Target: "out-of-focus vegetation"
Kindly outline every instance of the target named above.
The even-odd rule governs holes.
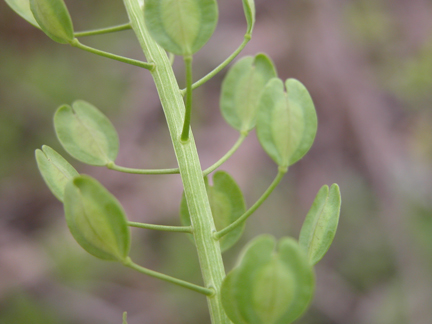
[[[317,191],[322,184],[336,182],[341,185],[343,204],[339,229],[329,253],[317,267],[317,293],[311,309],[298,323],[307,324],[428,324],[432,315],[432,187],[432,2],[424,0],[289,0],[257,0],[257,23],[253,37],[244,54],[265,51],[273,57],[281,78],[296,77],[308,87],[316,104],[319,120],[317,139],[310,153],[289,171],[289,176],[249,222],[242,240],[225,255],[227,270],[231,269],[239,251],[249,239],[264,231],[280,237],[287,234],[298,237],[299,229]],[[111,263],[97,260],[88,255],[72,240],[65,223],[60,203],[48,191],[37,171],[33,155],[36,148],[46,144],[64,153],[54,136],[51,117],[58,105],[80,99],[91,102],[108,114],[120,132],[121,148],[118,162],[129,167],[173,167],[175,163],[162,113],[148,72],[55,43],[15,14],[1,0],[0,5],[0,324],[29,324],[120,323],[122,310],[129,311],[129,323],[209,323],[205,299],[200,295],[147,278]],[[178,225],[178,208],[182,196],[179,175],[151,176],[129,176],[82,165],[68,158],[80,172],[91,174],[102,181],[122,202],[131,220]],[[198,262],[192,245],[183,234],[154,232],[136,229],[133,233],[133,257],[141,264],[190,281],[200,282]],[[203,166],[208,167],[230,148],[238,135],[223,121],[218,109],[220,82],[225,72],[196,91],[193,125]],[[246,27],[240,1],[220,0],[220,22],[213,38],[196,57],[195,78],[202,76],[232,52],[241,41]],[[230,172],[242,187],[249,206],[264,191],[277,169],[261,150],[256,139],[252,135],[239,151],[221,168]],[[124,23],[127,17],[120,1],[67,1],[77,31]],[[131,31],[83,39],[83,43],[134,58],[142,58]],[[175,62],[179,83],[183,84],[182,64]]]

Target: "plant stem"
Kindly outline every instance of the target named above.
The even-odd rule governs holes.
[[[231,157],[234,153],[240,146],[248,135],[247,133],[242,133],[239,138],[233,146],[221,159],[211,166],[203,171],[203,175],[206,176],[215,170]]]
[[[238,56],[238,55],[244,48],[250,40],[251,39],[251,35],[249,34],[245,34],[244,39],[242,43],[229,57],[213,70],[202,78],[194,83],[193,82],[192,89],[193,90],[194,90],[208,81],[212,78],[223,69]],[[186,88],[181,90],[182,96],[186,92]]]
[[[128,221],[127,223],[129,227],[134,227],[148,229],[156,230],[173,232],[192,233],[192,227],[190,226],[172,226],[158,225],[142,223]]]
[[[166,52],[152,39],[146,28],[139,0],[124,0],[125,5],[132,25],[146,57],[148,62],[154,62],[156,67],[152,73],[166,118],[175,153],[177,158],[193,229],[193,234],[205,287],[211,287],[215,290],[215,294],[207,297],[211,320],[212,324],[231,324],[222,306],[220,292],[222,281],[225,276],[225,272],[219,242],[212,237],[212,233],[216,230],[205,186],[197,150],[192,132],[190,134],[188,142],[180,142],[179,135],[182,129],[185,110],[183,99],[179,91],[178,84]]]
[[[250,216],[257,210],[273,191],[280,182],[287,171],[288,170],[280,167],[277,175],[271,184],[261,197],[256,201],[254,205],[250,208],[241,216],[235,221],[228,226],[221,230],[215,233],[214,236],[216,239],[220,239],[234,229],[239,226]]]
[[[178,168],[164,169],[140,169],[130,168],[118,166],[113,162],[107,164],[107,168],[113,170],[125,173],[138,174],[147,174],[151,175],[166,174],[176,174],[180,173]]]
[[[132,28],[129,22],[124,24],[110,27],[92,30],[77,32],[74,33],[74,37],[81,37],[97,35],[115,32],[131,29]]]
[[[212,289],[208,289],[204,287],[190,283],[191,282],[184,281],[167,275],[151,270],[140,266],[136,264],[128,257],[123,263],[124,265],[144,274],[166,281],[183,287],[198,292],[207,296],[211,296],[216,292]]]
[[[89,52],[94,54],[115,60],[125,63],[133,65],[150,70],[151,72],[155,67],[153,63],[148,63],[124,57],[103,51],[87,46],[81,43],[75,38],[70,44],[73,46]]]
[[[184,60],[186,72],[186,82],[187,86],[186,89],[186,105],[185,114],[182,133],[181,136],[181,141],[186,142],[189,138],[189,134],[191,117],[192,103],[192,83],[193,79],[192,74],[192,56],[187,56],[183,58],[185,59]]]

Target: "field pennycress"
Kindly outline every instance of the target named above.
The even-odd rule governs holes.
[[[211,167],[202,171],[191,127],[193,90],[203,84],[231,63],[251,39],[255,20],[255,6],[253,0],[242,0],[247,26],[244,40],[233,54],[202,79],[193,81],[193,56],[212,36],[218,22],[218,6],[216,0],[123,0],[130,21],[122,25],[82,32],[75,32],[70,14],[63,0],[5,0],[13,10],[58,43],[65,44],[105,57],[146,69],[153,77],[165,115],[178,165],[171,169],[135,169],[118,166],[115,162],[120,147],[117,132],[106,116],[90,103],[80,100],[58,107],[54,117],[55,132],[65,151],[81,162],[121,172],[146,175],[180,173],[185,191],[180,206],[180,226],[167,226],[130,222],[118,200],[94,178],[80,174],[58,153],[46,145],[36,151],[36,160],[43,178],[55,196],[63,203],[67,224],[74,238],[87,252],[103,260],[119,262],[134,270],[203,294],[207,299],[212,324],[290,324],[305,312],[313,296],[315,281],[313,267],[326,253],[334,237],[338,222],[341,202],[339,188],[336,184],[320,189],[302,227],[299,242],[287,236],[277,242],[271,235],[261,235],[250,242],[244,249],[235,268],[225,275],[222,252],[234,245],[242,234],[246,221],[267,198],[282,179],[290,166],[300,160],[312,146],[317,131],[317,117],[312,99],[303,84],[294,79],[280,80],[273,63],[268,56],[262,53],[240,59],[232,65],[223,81],[220,104],[223,117],[239,134],[239,138],[231,150]],[[134,263],[129,256],[130,244],[130,227],[185,233],[191,236],[198,254],[204,285],[198,285],[151,270]],[[215,172],[210,186],[209,177],[232,155],[254,127],[263,148],[277,165],[277,175],[269,187],[251,208],[246,206],[241,190],[232,176],[223,171]],[[123,57],[84,45],[77,38],[127,30],[133,29],[146,58],[145,62]],[[173,56],[183,57],[186,74],[186,89],[180,89],[171,65]],[[128,321],[124,313],[123,322]]]

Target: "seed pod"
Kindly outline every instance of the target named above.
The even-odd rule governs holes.
[[[275,162],[281,167],[285,168],[293,164],[299,160],[305,155],[312,145],[317,131],[317,118],[313,102],[306,88],[298,81],[294,79],[287,79],[285,85],[288,92],[284,92],[284,86],[282,80],[276,78],[269,81],[261,97],[257,122],[257,134],[260,142],[264,149]]]
[[[312,299],[314,288],[314,275],[311,267],[304,252],[292,238],[283,238],[279,243],[278,251],[275,251],[275,239],[268,235],[261,235],[248,244],[243,253],[239,263],[226,277],[223,282],[221,292],[222,304],[228,316],[234,324],[287,324],[292,322],[304,312]]]
[[[307,252],[311,264],[314,265],[321,260],[328,250],[335,236],[338,224],[340,212],[341,202],[340,190],[337,184],[333,184],[330,189],[327,185],[323,186],[318,192],[314,201],[306,217],[300,233],[299,243]]]
[[[91,165],[104,166],[111,162],[115,161],[119,148],[119,140],[116,130],[107,117],[94,106],[84,101],[75,101],[72,106],[64,105],[59,108],[55,114],[54,119],[55,130],[58,138],[62,145],[69,154],[80,161]]]
[[[64,198],[64,204],[66,220],[69,228],[76,241],[89,253],[103,260],[116,261],[122,262],[128,257],[130,246],[130,233],[125,214],[120,204],[115,197],[111,194],[97,181],[89,176],[81,175],[69,181],[66,186]]]
[[[30,0],[30,8],[35,19],[42,30],[52,39],[57,42],[65,44],[70,43],[74,38],[74,32],[71,18],[67,8],[63,0]]]
[[[245,57],[238,61],[228,72],[222,84],[221,97],[220,103],[222,113],[226,121],[234,128],[241,132],[247,133],[255,127],[259,104],[261,95],[265,86],[269,80],[273,78],[277,75],[273,64],[269,57],[264,54],[259,54],[254,57]]]
[[[213,186],[210,186],[206,181],[206,187],[215,224],[217,230],[221,230],[235,221],[246,211],[246,207],[242,192],[233,178],[228,173],[221,171],[217,171],[213,177]],[[244,224],[236,228],[220,239],[220,246],[222,251],[225,251],[234,245],[238,241],[242,234],[244,229]],[[190,226],[191,222],[186,200],[183,194],[181,203],[180,212],[181,223],[185,226]]]
[[[5,0],[8,5],[19,15],[35,27],[40,28],[31,11],[30,6],[30,0]]]
[[[63,202],[64,193],[65,187],[68,181],[75,177],[79,175],[77,171],[59,154],[54,150],[48,146],[44,145],[41,150],[37,149],[35,152],[36,161],[40,172],[44,180],[51,191],[59,200]]]
[[[180,1],[174,0],[146,0],[144,10],[146,25],[150,33],[159,45],[169,52],[177,55],[186,56],[190,56],[199,50],[209,39],[213,33],[217,24],[218,16],[218,9],[216,0],[184,0]]]

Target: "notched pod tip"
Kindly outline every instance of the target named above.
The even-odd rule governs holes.
[[[38,168],[45,182],[53,194],[62,202],[64,197],[64,192],[67,182],[73,178],[79,175],[72,165],[71,165],[58,153],[47,145],[42,146],[42,150],[38,149],[35,152],[35,157],[37,162]]]
[[[56,133],[59,140],[66,151],[72,156],[78,160],[87,164],[98,166],[105,166],[116,159],[119,148],[119,140],[118,135],[114,127],[107,117],[98,109],[86,101],[78,100],[73,103],[72,107],[68,105],[64,105],[58,108],[54,117],[54,124]]]
[[[277,78],[273,78],[267,84],[260,99],[257,122],[257,135],[262,146],[269,156],[281,167],[287,167],[295,163],[303,157],[310,149],[314,141],[317,129],[317,118],[313,102],[306,88],[297,80],[293,79],[289,79],[285,81],[286,93],[283,81]]]

